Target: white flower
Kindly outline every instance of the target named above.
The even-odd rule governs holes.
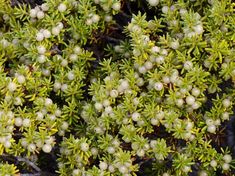
[[[61,64],[62,67],[66,67],[68,65],[68,61],[66,59],[62,59]]]
[[[172,42],[170,43],[170,47],[175,50],[179,48],[179,42],[177,41]]]
[[[224,163],[222,166],[222,169],[226,171],[230,169],[230,165],[228,163]]]
[[[103,108],[103,107],[102,103],[96,102],[95,105],[95,109],[99,111]]]
[[[61,87],[61,83],[59,82],[55,82],[54,85],[54,89],[55,91],[60,89]]]
[[[190,61],[186,61],[184,64],[184,68],[185,70],[189,70],[193,68],[193,63]]]
[[[148,61],[146,61],[144,65],[147,70],[149,70],[153,68],[153,66],[152,62]]]
[[[92,24],[93,23],[92,19],[87,19],[86,21],[86,25],[88,25],[88,26]]]
[[[140,117],[140,113],[136,112],[135,111],[132,115],[132,120],[137,122],[138,120],[139,122]]]
[[[203,29],[202,25],[200,24],[193,27],[193,28],[196,34],[202,34],[204,30]]]
[[[54,103],[53,102],[50,98],[46,98],[44,104],[46,107],[50,106]]]
[[[155,46],[151,48],[151,52],[154,53],[159,53],[160,51],[160,47],[156,46]]]
[[[215,160],[211,160],[210,164],[212,167],[216,167],[217,165],[217,161]]]
[[[118,97],[118,91],[114,89],[110,91],[110,95],[113,99],[114,98]]]
[[[58,11],[63,12],[65,12],[67,8],[65,4],[64,3],[60,3],[58,7]]]
[[[192,95],[196,97],[200,95],[201,92],[199,91],[201,90],[195,87],[192,89]]]
[[[164,6],[162,7],[162,11],[164,14],[168,13],[169,9],[169,7],[168,6]]]
[[[163,56],[159,56],[155,58],[155,62],[159,64],[162,64],[164,62],[165,58]]]
[[[79,46],[75,46],[73,50],[75,54],[80,54],[82,50],[81,49]]]
[[[150,6],[157,6],[159,4],[159,0],[148,0]]]
[[[69,124],[65,121],[64,121],[61,126],[61,129],[64,130],[68,129]]]
[[[63,92],[67,90],[68,86],[67,84],[62,84],[61,89]]]

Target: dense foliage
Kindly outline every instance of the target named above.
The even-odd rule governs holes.
[[[232,156],[235,143],[235,123],[233,118],[235,94],[235,8],[235,3],[230,0],[203,0],[199,1],[169,0],[47,0],[41,2],[0,0],[0,143],[0,175],[8,176],[26,173],[83,176],[106,176],[157,175],[168,176],[173,175],[182,176],[197,174],[201,176],[232,175],[234,166]]]

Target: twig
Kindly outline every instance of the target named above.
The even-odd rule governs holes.
[[[41,172],[41,169],[37,166],[31,161],[25,158],[20,157],[16,157],[18,161],[23,162],[24,162],[28,165],[29,165],[35,170],[38,172]]]

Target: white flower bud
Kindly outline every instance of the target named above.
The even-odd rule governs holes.
[[[113,99],[114,98],[118,97],[118,91],[114,89],[110,91],[110,95]]]
[[[108,22],[112,21],[112,16],[108,15],[105,15],[105,18],[104,18],[106,22]]]
[[[68,86],[67,84],[62,84],[61,89],[63,92],[67,90]]]
[[[98,156],[98,152],[97,148],[93,147],[92,146],[91,151],[92,155],[96,156],[97,154]]]
[[[230,169],[230,165],[228,163],[224,163],[222,166],[222,169],[226,171]]]
[[[144,65],[146,69],[149,70],[153,68],[153,66],[152,62],[148,61],[147,62],[146,61]]]
[[[179,48],[179,42],[177,41],[173,41],[175,42],[171,42],[170,47],[175,50]]]
[[[70,81],[75,79],[75,76],[73,72],[71,71],[70,71],[67,76]]]
[[[162,64],[164,61],[165,60],[163,56],[159,56],[155,58],[155,62],[159,64]]]
[[[50,106],[54,103],[53,102],[50,98],[46,98],[44,104],[46,107]]]
[[[212,167],[216,167],[217,165],[217,161],[215,160],[211,160],[210,164]]]
[[[19,84],[23,84],[25,81],[25,77],[22,75],[18,75],[17,78],[17,80]]]
[[[108,168],[108,164],[105,162],[101,161],[99,164],[99,168],[102,170],[106,170]]]
[[[162,9],[162,13],[166,14],[167,12],[168,14],[169,8],[168,6],[167,6],[163,6]]]

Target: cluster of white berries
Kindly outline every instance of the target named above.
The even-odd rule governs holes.
[[[100,19],[100,16],[97,14],[90,14],[88,19],[86,20],[86,24],[90,26],[91,25],[95,23],[98,23]]]
[[[230,169],[230,164],[232,160],[232,156],[228,154],[225,154],[223,157],[224,163],[222,165],[222,169],[226,171]]]
[[[63,28],[64,28],[64,26],[62,22],[60,22],[55,26],[53,27],[51,32],[54,36],[58,36]]]
[[[36,35],[36,40],[39,41],[43,41],[43,40],[51,37],[51,32],[49,30],[45,29],[40,29],[40,30]]]
[[[43,19],[45,15],[44,11],[45,12],[49,10],[48,4],[45,3],[40,6],[36,6],[35,8],[31,9],[29,13],[30,13],[30,17],[34,19],[36,18],[39,19]]]
[[[215,133],[216,131],[216,127],[220,125],[221,123],[220,119],[213,120],[211,119],[206,119],[207,131],[211,133]]]

